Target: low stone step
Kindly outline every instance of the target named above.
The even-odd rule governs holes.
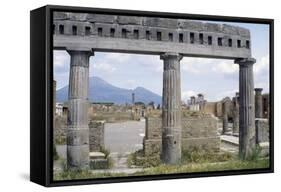
[[[105,159],[105,154],[101,152],[90,152],[89,155],[90,159]]]
[[[221,142],[223,142],[231,145],[238,146],[239,146],[239,138],[235,136],[229,135],[221,135],[220,139],[221,137]]]

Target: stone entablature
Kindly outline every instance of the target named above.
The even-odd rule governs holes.
[[[100,51],[137,52],[145,54],[159,54],[165,52],[176,52],[186,56],[205,56],[227,58],[246,58],[251,57],[251,50],[250,33],[248,29],[224,24],[219,24],[195,21],[184,19],[175,19],[129,16],[107,15],[92,14],[60,13],[54,12],[54,19],[53,27],[54,37],[54,47],[62,49],[73,49],[75,44],[80,44],[80,49],[87,50],[95,49]]]

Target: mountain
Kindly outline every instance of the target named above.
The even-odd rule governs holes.
[[[162,100],[161,96],[158,95],[142,87],[138,87],[132,90],[133,89],[128,89],[120,88],[110,84],[104,80],[98,77],[94,76],[89,78],[89,98],[90,102],[113,102],[116,104],[123,104],[128,103],[129,105],[132,101],[132,93],[135,93],[135,102],[139,102],[139,101],[144,103],[147,104],[152,101],[156,104],[161,104],[161,100]],[[57,102],[63,102],[67,101],[68,95],[68,85],[56,91],[56,98]]]

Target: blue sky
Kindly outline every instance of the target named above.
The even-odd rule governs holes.
[[[158,56],[114,53],[106,53],[96,52],[94,56],[90,58],[90,76],[97,76],[118,87],[134,89],[139,86],[144,87],[162,96],[162,84],[163,62]],[[233,63],[233,60],[212,59],[185,57],[181,61],[181,82],[182,100],[185,101],[191,96],[199,93],[203,93],[208,101],[216,101],[220,100],[226,96],[232,97],[238,91],[239,79],[239,69],[238,65]],[[252,55],[258,61],[254,66],[254,73],[255,87],[260,87],[264,89],[264,92],[268,92],[269,88],[269,25],[259,24],[250,24],[227,22],[227,24],[235,25],[247,28],[251,31]],[[68,84],[70,59],[68,54],[64,51],[54,51],[54,77],[57,82],[57,90]]]

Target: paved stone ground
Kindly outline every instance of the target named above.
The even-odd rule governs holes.
[[[238,154],[239,148],[238,150],[239,141],[238,137],[229,135],[221,135],[221,150],[224,151],[233,153]]]
[[[105,126],[105,148],[110,150],[110,152],[115,153],[119,153],[124,154],[133,152],[143,148],[143,143],[142,145],[144,134],[145,136],[145,121],[125,121],[127,122],[115,123],[106,123]]]

